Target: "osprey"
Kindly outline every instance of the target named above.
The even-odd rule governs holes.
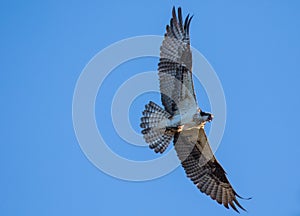
[[[160,60],[158,66],[158,72],[160,84],[161,99],[164,109],[158,105],[151,101],[146,105],[140,125],[144,139],[155,152],[163,153],[166,149],[172,140],[179,158],[188,178],[190,178],[200,191],[206,194],[227,208],[232,207],[235,211],[239,212],[236,206],[246,211],[240,204],[236,197],[242,198],[235,191],[226,177],[226,173],[213,154],[208,141],[204,128],[205,124],[213,119],[213,115],[200,109],[197,104],[192,77],[192,54],[190,48],[189,30],[192,17],[188,15],[183,23],[181,8],[178,8],[178,18],[173,7],[170,25],[166,25],[166,32],[160,50]]]

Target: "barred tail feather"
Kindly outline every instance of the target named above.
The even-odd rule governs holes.
[[[151,101],[145,106],[145,110],[143,112],[143,117],[141,118],[141,122],[140,127],[143,128],[142,133],[144,136],[145,141],[148,143],[150,148],[153,149],[157,154],[158,152],[162,153],[165,151],[173,137],[174,133],[174,132],[171,131],[166,129],[166,124],[165,126],[160,123],[170,118],[171,116],[169,113],[153,102]]]

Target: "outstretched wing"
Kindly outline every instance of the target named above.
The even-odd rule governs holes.
[[[214,156],[209,145],[205,132],[202,124],[202,127],[184,131],[176,134],[174,138],[175,149],[183,167],[187,175],[193,182],[197,186],[200,191],[208,195],[214,200],[216,200],[219,204],[223,204],[227,208],[229,208],[229,204],[235,211],[239,212],[235,205],[246,211],[240,204],[237,200],[236,196],[237,197],[241,198],[234,190],[227,178],[226,173]]]
[[[178,18],[177,18],[174,6],[172,12],[172,17],[170,21],[170,25],[166,25],[166,33],[161,47],[160,48],[160,61],[158,66],[161,96],[162,103],[167,111],[171,114],[174,114],[178,109],[178,105],[179,103],[191,105],[196,105],[196,97],[195,95],[192,77],[192,54],[190,48],[189,28],[192,17],[187,16],[184,23],[182,18],[181,7],[178,8]]]

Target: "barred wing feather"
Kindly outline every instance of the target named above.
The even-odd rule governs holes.
[[[170,25],[167,25],[164,39],[160,51],[160,61],[158,66],[160,85],[161,99],[166,111],[168,111],[172,116],[178,109],[178,104],[192,104],[196,107],[197,106],[192,77],[192,54],[190,48],[189,28],[192,17],[187,16],[184,23],[183,22],[181,8],[178,9],[178,18],[176,15],[175,8],[173,8],[172,17],[170,21]],[[181,102],[185,101],[185,103]]]
[[[201,192],[205,193],[220,204],[222,204],[227,208],[229,208],[229,204],[235,211],[239,212],[235,205],[242,209],[246,211],[240,204],[237,200],[236,196],[237,197],[241,198],[234,190],[227,178],[226,173],[214,156],[209,145],[204,129],[201,127],[188,130],[175,134],[174,141],[175,149],[183,167],[187,175],[193,182]]]

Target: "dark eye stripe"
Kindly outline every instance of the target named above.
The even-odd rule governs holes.
[[[208,116],[212,114],[208,113],[201,111],[200,114],[202,116]]]

